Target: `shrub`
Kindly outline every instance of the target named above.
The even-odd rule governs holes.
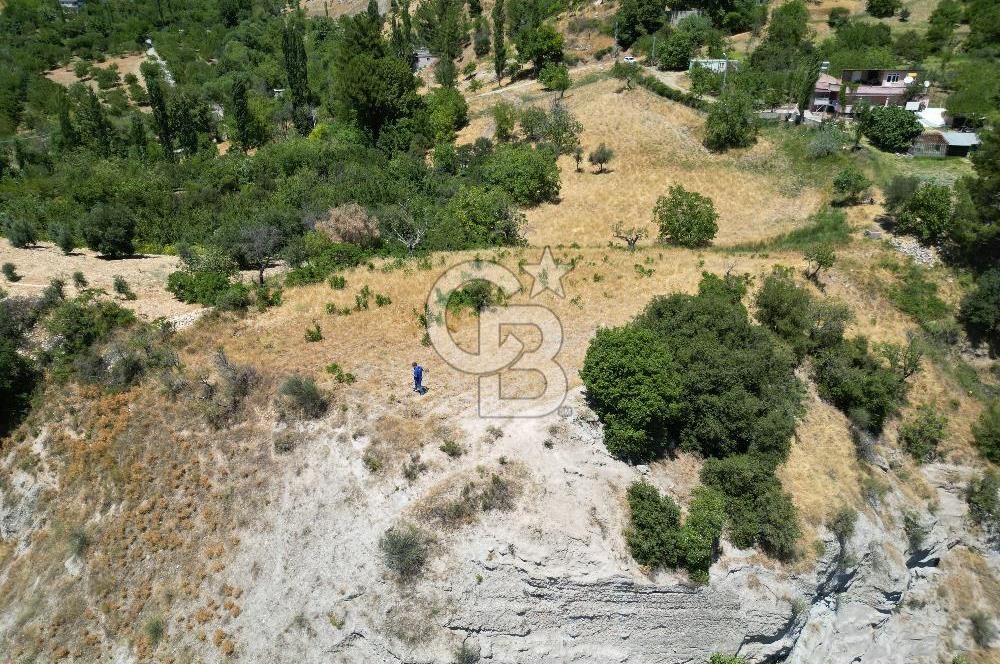
[[[884,18],[892,16],[900,8],[901,4],[900,0],[867,0],[866,11],[872,16],[878,18]]]
[[[15,265],[9,262],[5,262],[0,269],[8,282],[15,283],[21,280],[22,277],[17,273]]]
[[[495,137],[497,141],[505,142],[511,140],[518,117],[517,111],[513,105],[506,101],[500,101],[491,108],[491,113],[495,127]]]
[[[832,248],[827,245],[818,245],[807,249],[804,253],[804,257],[808,265],[806,275],[810,280],[817,281],[820,271],[831,268],[836,263],[836,255]]]
[[[918,552],[923,546],[928,533],[928,528],[921,523],[918,515],[913,512],[908,511],[903,513],[903,527],[908,543],[908,550],[911,552]]]
[[[857,168],[853,166],[849,166],[838,173],[833,182],[834,190],[841,198],[841,201],[845,204],[854,204],[858,202],[863,194],[871,185],[871,181]]]
[[[407,524],[388,529],[379,541],[379,548],[382,554],[384,564],[397,575],[401,581],[409,581],[420,575],[424,568],[429,557],[429,537],[414,526]]]
[[[162,639],[165,631],[165,626],[163,620],[157,616],[148,620],[144,627],[144,631],[150,642],[151,647],[155,649],[158,644]]]
[[[996,629],[993,625],[993,619],[990,614],[982,611],[976,611],[969,615],[972,631],[972,636],[975,643],[982,648],[990,648],[993,642],[996,638]]]
[[[770,554],[782,559],[789,559],[795,554],[795,543],[800,534],[797,511],[789,495],[782,490],[780,482],[773,473],[773,466],[766,460],[756,456],[741,454],[719,459],[708,459],[702,469],[701,478],[704,484],[720,492],[725,498],[729,537],[736,546],[745,548],[758,544]]]
[[[286,379],[279,389],[279,394],[284,398],[285,402],[289,407],[305,417],[314,419],[320,417],[327,411],[328,401],[322,394],[312,378],[296,375],[292,375]]]
[[[180,301],[188,303],[197,303],[207,306],[214,306],[219,297],[228,290],[230,283],[230,277],[225,274],[213,272],[197,272],[175,271],[168,276],[166,288]]]
[[[560,99],[570,86],[571,82],[568,69],[564,64],[548,63],[542,70],[539,79],[547,90],[558,91]]]
[[[342,290],[346,288],[346,278],[341,275],[332,275],[330,278],[329,283],[332,289],[337,290]]]
[[[899,175],[895,175],[884,189],[886,207],[892,212],[899,210],[913,195],[922,182],[920,178],[915,176]]]
[[[59,344],[53,350],[58,361],[64,365],[69,363],[95,343],[105,340],[116,329],[130,325],[134,320],[134,315],[128,310],[113,302],[96,299],[96,295],[91,292],[86,292],[73,299],[59,304],[45,322],[45,327],[51,336],[59,339]]]
[[[468,124],[468,106],[462,94],[452,86],[433,89],[426,97],[431,128],[437,141],[452,141],[456,131]]]
[[[776,267],[764,280],[754,299],[758,321],[791,346],[798,358],[802,358],[811,347],[810,333],[813,320],[813,305],[812,298],[808,291],[794,283],[790,270]]]
[[[819,352],[814,359],[814,376],[818,385],[820,396],[834,404],[850,417],[856,426],[873,434],[880,433],[886,420],[896,413],[905,400],[907,389],[904,372],[887,365],[885,356],[877,356],[870,351],[867,338],[862,336],[842,341]]]
[[[117,204],[99,204],[84,218],[82,230],[87,247],[108,257],[115,258],[134,254],[135,220],[130,210]]]
[[[479,649],[463,642],[459,649],[454,653],[453,660],[453,664],[477,664],[480,660],[481,655]]]
[[[718,216],[711,199],[696,192],[689,192],[680,185],[672,185],[667,196],[662,196],[658,199],[653,211],[654,222],[659,226],[661,241],[692,248],[710,244],[718,229]]]
[[[836,28],[846,23],[850,15],[850,9],[843,7],[834,7],[830,9],[827,21],[828,25],[832,28]]]
[[[304,336],[306,342],[318,342],[322,340],[323,336],[318,322],[314,321],[312,327],[306,329]]]
[[[827,523],[828,528],[835,534],[842,549],[846,547],[846,545],[853,536],[858,515],[856,510],[847,506],[843,506],[834,513]]]
[[[1000,472],[989,468],[983,476],[971,480],[966,490],[965,495],[971,517],[988,535],[992,539],[1000,538]]]
[[[720,653],[714,653],[707,664],[749,664],[748,660],[735,656],[725,655]]]
[[[370,247],[378,244],[380,235],[378,219],[364,208],[356,203],[348,203],[330,209],[323,218],[316,221],[315,230],[334,243],[349,243],[363,247]]]
[[[113,280],[113,288],[114,292],[126,300],[135,300],[136,296],[125,279],[122,275],[114,275]]]
[[[477,279],[469,282],[449,294],[447,305],[447,309],[455,313],[468,309],[478,314],[488,307],[497,303],[501,295],[498,288],[494,286],[491,281]]]
[[[4,232],[11,245],[16,248],[26,248],[34,245],[37,241],[37,233],[34,226],[30,221],[20,218],[15,219],[8,219],[4,226]]]
[[[937,457],[937,449],[944,436],[948,418],[938,414],[934,407],[926,403],[918,407],[914,417],[902,425],[899,432],[899,439],[905,450],[920,463],[931,461]]]
[[[76,288],[81,289],[88,287],[88,282],[83,272],[81,271],[75,271],[72,276],[73,283]]]
[[[919,186],[903,205],[897,208],[895,223],[899,230],[915,235],[924,243],[934,243],[945,237],[951,225],[952,219],[952,196],[950,186],[928,182]]]
[[[554,198],[558,195],[560,187],[558,168],[554,157],[549,150],[533,148],[527,145],[501,145],[483,167],[483,178],[489,184],[507,193],[514,203],[522,205],[536,205]]]
[[[731,148],[748,147],[756,143],[758,123],[750,98],[742,92],[732,91],[723,95],[710,109],[706,123],[705,145],[711,150],[724,151]]]
[[[839,152],[847,142],[847,139],[843,132],[835,129],[824,129],[815,133],[815,134],[808,144],[806,149],[808,156],[814,159],[822,158],[833,155]]]
[[[995,268],[981,274],[975,288],[964,296],[961,302],[958,318],[972,341],[977,344],[985,340],[993,350],[1000,351],[1000,268]]]
[[[603,173],[607,165],[614,156],[614,151],[602,142],[594,150],[589,153],[588,158],[588,162],[598,168],[598,173]]]
[[[862,133],[878,148],[886,151],[897,152],[904,152],[909,149],[913,140],[922,132],[922,127],[916,118],[915,114],[901,107],[893,106],[873,108],[862,114],[859,120]]]
[[[660,565],[672,567],[677,565],[677,532],[680,527],[680,511],[673,499],[668,496],[661,496],[656,488],[645,481],[632,483],[627,492],[627,499],[631,514],[629,527],[625,530],[625,538],[634,559],[640,564],[653,567]]]
[[[983,411],[977,421],[973,424],[972,429],[974,443],[983,457],[994,463],[1000,463],[1000,399],[994,399]]]
[[[38,375],[33,362],[19,352],[16,338],[12,335],[0,335],[0,436],[6,435],[27,412],[30,402],[30,397],[37,381]]]
[[[683,526],[678,533],[679,552],[684,567],[688,570],[695,581],[707,583],[709,579],[709,569],[715,557],[722,530],[726,522],[725,499],[721,493],[707,487],[698,487],[693,493],[691,501],[688,506],[688,514]]]
[[[457,443],[453,440],[446,440],[440,447],[439,449],[448,456],[452,458],[460,457],[464,453],[464,449]]]
[[[621,458],[644,460],[652,459],[664,449],[666,442],[664,438],[668,422],[679,413],[679,379],[676,366],[661,340],[652,331],[630,326],[600,329],[589,345],[580,374],[586,387],[588,402],[605,425],[604,441],[610,453]]]

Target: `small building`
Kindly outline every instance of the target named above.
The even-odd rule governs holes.
[[[947,148],[947,144],[940,131],[923,131],[914,141],[909,151],[910,155],[924,157],[942,157],[946,156]]]
[[[842,102],[846,112],[851,112],[846,109],[864,103],[873,106],[898,106],[905,107],[908,102],[918,102],[918,108],[927,101],[923,94],[914,95],[910,86],[919,79],[920,71],[896,68],[885,69],[846,69],[841,72],[841,90]]]
[[[83,0],[59,0],[59,4],[62,9],[70,11],[78,12],[81,8],[83,4]]]
[[[414,50],[414,58],[416,70],[421,70],[436,63],[437,59],[426,47],[421,47]]]
[[[979,137],[975,133],[969,132],[941,131],[929,130],[919,135],[915,140],[909,152],[912,156],[933,157],[964,157],[977,148],[980,143]]]
[[[701,16],[703,12],[699,9],[690,9],[688,10],[670,10],[669,15],[669,21],[672,26],[676,26],[681,20],[690,16]]]
[[[943,131],[942,135],[947,144],[946,155],[962,157],[968,156],[970,152],[974,151],[980,146],[980,140],[977,134],[973,132]]]
[[[819,76],[814,87],[814,91],[810,104],[810,110],[815,113],[822,113],[837,114],[840,110],[840,102],[841,80],[823,71]]]
[[[696,67],[701,67],[717,73],[722,73],[729,69],[736,71],[741,63],[737,60],[729,59],[691,58],[689,65],[689,73]]]

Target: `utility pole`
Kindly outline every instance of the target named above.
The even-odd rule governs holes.
[[[728,55],[728,51],[724,51],[724,66],[723,79],[720,92],[720,98],[725,91],[725,89],[728,71],[728,61],[729,63]]]

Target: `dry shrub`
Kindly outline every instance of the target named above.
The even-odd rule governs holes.
[[[350,203],[332,208],[325,217],[316,221],[315,230],[321,233],[334,242],[341,242],[354,244],[364,247],[374,245],[379,237],[378,220],[363,207],[355,203]]]

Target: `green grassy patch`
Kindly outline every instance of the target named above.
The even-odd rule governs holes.
[[[721,249],[728,252],[798,251],[805,251],[822,246],[839,246],[849,243],[851,236],[851,229],[843,211],[827,207],[812,215],[808,225],[766,240],[730,246]]]

